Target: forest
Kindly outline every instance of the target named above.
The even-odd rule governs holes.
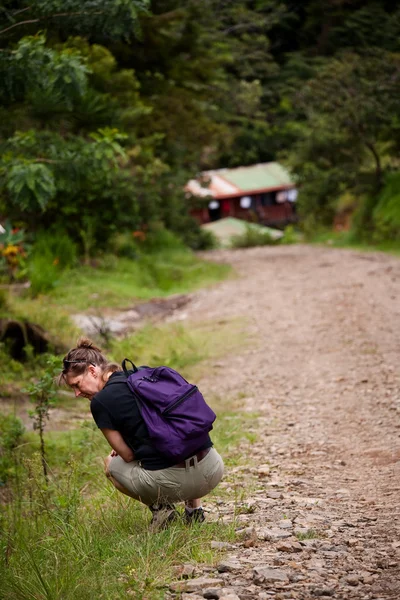
[[[145,230],[154,223],[163,225],[194,249],[207,246],[208,241],[188,212],[188,202],[182,189],[186,181],[204,169],[231,167],[279,159],[290,169],[300,189],[298,204],[303,231],[313,234],[320,226],[331,227],[342,214],[351,213],[354,236],[367,242],[399,239],[400,214],[398,162],[400,139],[400,10],[396,1],[314,0],[299,3],[288,0],[202,0],[152,0],[63,1],[53,0],[5,0],[0,9],[0,217],[8,226],[2,240],[2,267],[17,278],[27,251],[14,255],[11,248],[20,245],[22,230],[33,245],[50,247],[60,238],[73,255],[92,257],[108,247],[116,233]]]

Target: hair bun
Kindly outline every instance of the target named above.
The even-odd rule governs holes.
[[[98,352],[100,353],[103,351],[94,345],[94,344],[89,338],[81,337],[78,341],[76,347],[77,348],[84,348],[93,350]]]

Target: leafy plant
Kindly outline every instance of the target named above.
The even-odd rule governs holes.
[[[25,242],[25,231],[17,228],[13,229],[10,221],[6,221],[3,234],[0,231],[0,278],[3,277],[8,282],[24,279],[27,273],[26,263],[29,247]]]
[[[34,405],[34,409],[30,412],[30,416],[33,421],[33,428],[38,431],[40,440],[40,455],[44,478],[48,482],[48,472],[46,458],[46,454],[44,434],[45,425],[49,417],[49,410],[54,403],[56,398],[54,387],[54,377],[59,371],[59,360],[55,357],[49,357],[46,370],[42,376],[37,382],[30,385],[26,390],[30,397],[30,401]]]
[[[8,415],[0,414],[0,486],[4,485],[15,467],[15,463],[14,450],[19,444],[24,433],[25,429],[20,419],[13,415]]]

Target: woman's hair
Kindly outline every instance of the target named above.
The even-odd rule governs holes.
[[[67,373],[71,373],[75,375],[79,375],[85,372],[89,365],[98,366],[101,370],[103,379],[106,380],[105,376],[111,372],[114,372],[120,369],[119,365],[113,362],[109,362],[105,355],[102,352],[90,339],[81,337],[78,341],[76,347],[71,349],[66,355],[63,360],[63,369],[56,382],[60,385],[66,382],[66,377]]]

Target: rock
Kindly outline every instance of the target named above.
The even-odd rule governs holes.
[[[353,586],[357,586],[359,583],[359,579],[358,575],[353,574],[349,574],[345,579],[346,583],[349,585]]]
[[[239,596],[235,593],[232,592],[232,593],[225,594],[221,596],[220,596],[219,600],[241,600]]]
[[[334,589],[330,588],[322,587],[320,588],[313,588],[311,591],[314,596],[319,597],[330,597],[334,596]]]
[[[220,563],[217,568],[220,573],[227,572],[233,572],[242,570],[242,565],[238,562],[232,560],[232,561],[227,560]]]
[[[212,588],[204,590],[203,594],[203,598],[205,598],[209,600],[218,600],[220,596],[223,592],[223,588]]]
[[[263,528],[258,531],[258,537],[267,541],[276,541],[288,538],[292,536],[291,532],[289,532],[279,528],[273,528],[271,529],[267,528]]]
[[[221,550],[226,550],[235,549],[235,546],[231,544],[226,542],[216,541],[211,541],[211,545],[210,543],[212,549]]]
[[[291,521],[288,519],[284,519],[280,521],[279,520],[278,526],[279,528],[284,529],[292,529],[293,527],[292,521]]]
[[[253,567],[253,578],[256,583],[287,583],[289,580],[287,573],[285,571],[278,569],[274,569],[268,566]]]
[[[222,585],[224,583],[223,579],[202,577],[204,578],[200,578],[177,582],[170,584],[170,590],[174,592],[195,592],[201,589],[208,588],[214,586]]]
[[[204,596],[202,595],[195,594],[183,593],[181,597],[181,600],[204,600]]]
[[[259,478],[262,478],[268,476],[270,473],[270,466],[266,464],[262,465],[260,465],[257,469],[257,473]]]
[[[244,540],[254,540],[254,541],[258,539],[258,536],[256,531],[254,527],[247,527],[245,528],[236,530],[236,533],[239,539]]]
[[[281,492],[272,490],[271,491],[267,491],[266,494],[267,497],[273,499],[283,499],[283,496]]]
[[[276,545],[276,549],[281,552],[291,552],[293,551],[292,544],[289,542],[280,542]]]

